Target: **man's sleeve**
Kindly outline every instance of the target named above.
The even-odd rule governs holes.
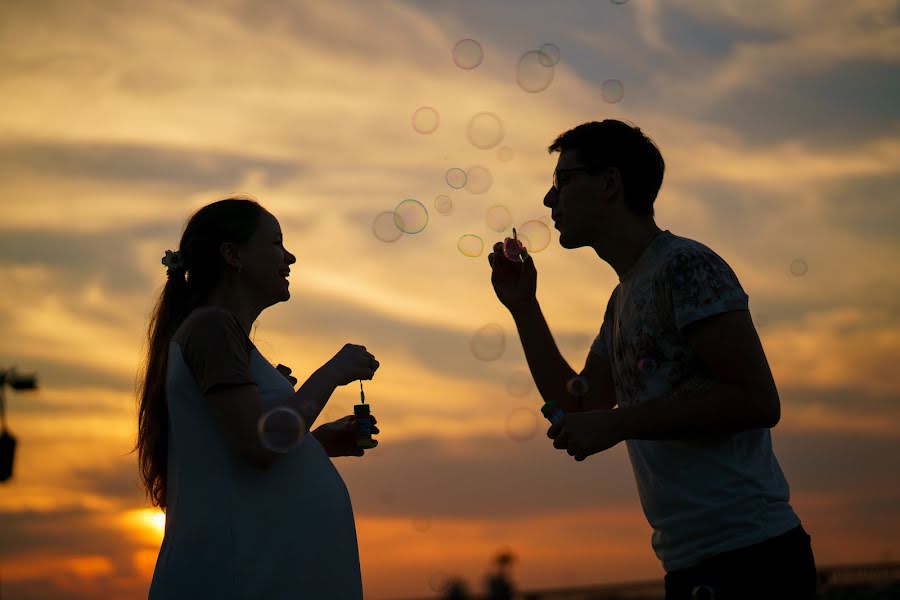
[[[736,275],[727,263],[713,251],[705,248],[691,248],[677,251],[665,263],[664,278],[667,290],[666,297],[673,315],[676,327],[679,332],[692,322],[717,314],[737,310],[749,310],[749,297],[744,291]]]
[[[591,346],[590,351],[599,356],[602,360],[610,361],[610,344],[611,330],[613,326],[613,319],[615,319],[614,302],[620,287],[618,285],[611,295],[606,309],[600,331]]]
[[[249,361],[250,341],[243,331],[236,317],[226,310],[211,308],[193,316],[184,333],[182,346],[182,350],[186,364],[191,371],[201,391],[205,396],[211,390],[257,383],[252,375]]]

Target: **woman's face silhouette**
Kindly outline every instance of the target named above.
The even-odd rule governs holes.
[[[241,249],[241,262],[242,268],[237,280],[246,287],[251,297],[257,298],[264,308],[290,299],[288,275],[290,266],[296,262],[296,257],[285,248],[279,222],[271,213],[263,212],[258,226],[252,237]]]

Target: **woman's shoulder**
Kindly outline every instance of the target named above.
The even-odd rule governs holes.
[[[245,338],[237,317],[230,311],[222,307],[210,305],[205,305],[196,308],[190,312],[175,332],[172,339],[179,344],[183,344],[189,339],[219,338],[224,332],[231,333],[236,339]]]

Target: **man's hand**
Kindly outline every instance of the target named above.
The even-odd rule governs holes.
[[[364,456],[364,450],[356,446],[357,434],[356,421],[354,415],[349,415],[335,421],[324,424],[317,428],[312,433],[324,448],[330,457],[351,456]],[[372,435],[377,434],[380,430],[374,425],[378,420],[371,414],[372,428]],[[373,440],[376,445],[378,440]]]
[[[554,439],[553,446],[558,449],[564,449],[578,461],[582,461],[588,456],[609,449],[625,439],[621,431],[618,415],[615,410],[594,410],[585,412],[569,413],[549,428],[547,434],[549,438]]]
[[[493,250],[488,256],[488,261],[492,268],[491,281],[498,299],[511,311],[535,301],[536,295],[536,284],[537,274],[532,257],[526,251],[521,255],[525,262],[514,262],[505,257],[503,249],[503,242],[498,242],[493,245]]]

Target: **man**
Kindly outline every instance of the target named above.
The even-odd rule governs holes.
[[[653,529],[652,546],[666,571],[666,600],[711,592],[715,598],[814,598],[816,580],[810,540],[789,503],[789,487],[772,451],[770,432],[781,416],[778,392],[748,310],[748,297],[728,264],[705,245],[660,229],[655,223],[653,205],[663,179],[664,162],[655,144],[638,129],[615,119],[583,124],[560,135],[548,149],[560,153],[551,186],[544,199],[566,250],[588,246],[617,272],[619,281],[610,298],[599,333],[580,374],[573,371],[558,350],[536,298],[536,269],[530,255],[521,262],[506,259],[498,242],[489,258],[495,292],[514,318],[532,375],[544,400],[555,402],[566,415],[547,431],[555,446],[579,461],[626,441],[644,513]],[[588,382],[586,395],[567,394],[567,383],[578,375]]]

